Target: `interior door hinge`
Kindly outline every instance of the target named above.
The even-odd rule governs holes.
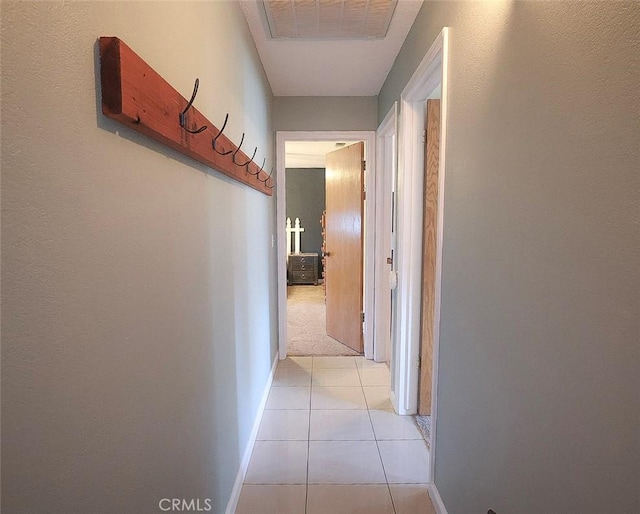
[[[365,321],[365,313],[363,312],[361,314],[361,318],[363,324]]]
[[[423,145],[426,144],[426,130],[424,130],[422,136],[422,143]]]

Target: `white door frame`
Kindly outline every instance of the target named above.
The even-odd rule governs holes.
[[[278,312],[279,330],[279,359],[285,359],[287,355],[287,322],[286,237],[285,231],[286,217],[285,141],[364,141],[366,166],[365,175],[365,189],[369,198],[375,198],[375,131],[276,131],[276,156],[277,166],[276,191],[277,255]],[[365,320],[363,329],[364,351],[365,358],[369,359],[373,358],[373,336],[374,316],[365,314],[373,312],[374,254],[374,224],[370,220],[375,220],[375,201],[365,201],[364,224],[364,301]]]
[[[394,264],[390,267],[386,260],[391,255],[390,248],[396,247],[391,239],[392,208],[390,198],[395,190],[395,180],[397,169],[397,102],[394,102],[384,119],[380,124],[376,132],[376,171],[375,224],[377,229],[375,233],[375,272],[374,315],[376,321],[374,329],[374,360],[378,362],[389,362],[391,351],[391,311],[392,305],[389,278],[390,273],[394,268]]]
[[[424,128],[424,105],[427,98],[438,86],[442,86],[441,103],[441,123],[439,153],[439,166],[438,217],[436,231],[435,301],[434,318],[432,410],[430,465],[430,482],[434,477],[436,433],[438,364],[439,349],[441,294],[443,225],[448,98],[448,90],[449,28],[443,28],[402,92],[401,99],[399,166],[398,236],[399,264],[396,338],[398,359],[395,376],[396,384],[396,409],[399,414],[414,414],[417,410],[421,316],[422,240],[423,212],[424,154],[423,134]]]

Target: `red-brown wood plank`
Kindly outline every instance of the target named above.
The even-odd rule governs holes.
[[[254,176],[261,167],[254,162],[249,163],[249,170],[234,163],[232,154],[222,156],[212,149],[212,140],[220,131],[205,116],[192,106],[187,114],[187,127],[192,130],[207,124],[207,130],[198,134],[190,134],[179,125],[179,115],[189,102],[118,37],[100,37],[102,104],[103,114],[176,150],[269,196],[275,183],[275,177],[268,179],[267,171],[261,171],[258,176]],[[237,146],[223,134],[217,139],[217,148],[221,151],[236,150]],[[237,162],[244,163],[250,158],[241,150],[234,156]]]

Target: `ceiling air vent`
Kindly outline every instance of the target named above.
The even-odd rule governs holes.
[[[299,39],[320,40],[359,39],[380,39],[385,37],[398,0],[263,0],[267,20],[272,39]]]

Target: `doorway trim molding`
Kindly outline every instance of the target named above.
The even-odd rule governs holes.
[[[375,131],[276,131],[276,159],[277,165],[276,188],[277,280],[278,301],[279,359],[285,359],[287,355],[287,323],[286,236],[284,228],[286,223],[285,141],[364,141],[366,166],[365,175],[365,189],[368,198],[375,199]],[[363,331],[364,351],[365,358],[373,359],[373,334],[374,318],[373,314],[374,252],[374,237],[375,201],[366,201],[364,216],[364,275],[363,279],[364,289],[364,311],[370,313],[365,319]]]
[[[435,467],[437,414],[437,395],[440,325],[443,230],[444,210],[448,97],[449,28],[445,27],[438,35],[402,92],[400,103],[399,172],[399,224],[398,231],[400,259],[399,267],[396,339],[398,358],[396,373],[396,408],[399,414],[413,414],[417,411],[421,317],[422,237],[423,212],[424,156],[423,134],[425,101],[437,87],[441,85],[441,116],[438,181],[438,216],[436,230],[435,305],[434,313],[431,440],[429,482],[433,481]]]
[[[376,209],[375,216],[376,234],[375,249],[376,257],[374,305],[374,315],[377,322],[374,328],[374,360],[378,362],[390,362],[392,353],[392,293],[389,280],[389,275],[395,268],[393,261],[390,268],[386,258],[391,256],[391,252],[386,251],[387,247],[394,251],[395,245],[392,235],[393,229],[393,207],[390,198],[395,191],[395,185],[397,174],[397,118],[398,102],[395,101],[376,131],[376,194],[375,199]]]

